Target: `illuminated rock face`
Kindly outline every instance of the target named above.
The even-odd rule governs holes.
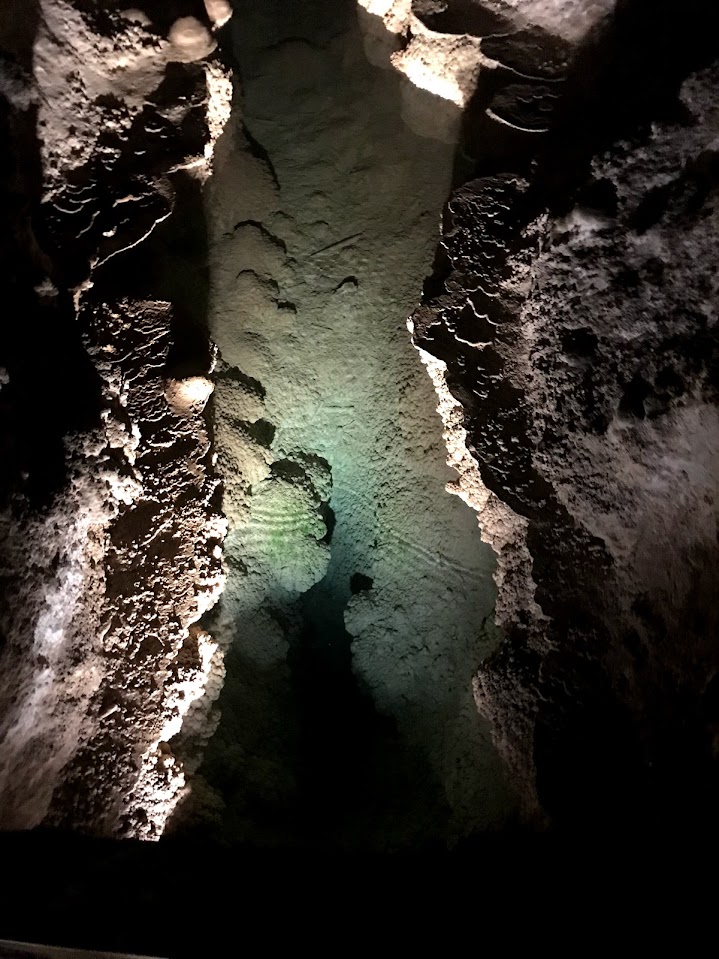
[[[3,251],[8,279],[9,319],[2,332],[2,434],[6,452],[2,478],[3,579],[0,714],[0,827],[16,829],[55,823],[109,835],[158,836],[184,785],[183,766],[167,742],[183,728],[187,752],[208,733],[208,703],[223,668],[215,642],[194,624],[218,595],[223,531],[204,409],[209,393],[210,348],[201,330],[201,235],[187,242],[211,152],[210,112],[216,128],[223,106],[207,99],[224,89],[220,68],[197,62],[213,47],[202,4],[163,4],[163,11],[89,12],[87,4],[48,0],[4,9],[0,29],[3,134],[16,163],[3,169]],[[175,274],[184,271],[189,290]]]
[[[437,118],[458,134],[458,112],[426,92],[406,101],[408,82],[393,72],[389,60],[370,65],[352,5],[283,2],[238,4],[233,44],[244,86],[241,108],[220,143],[206,199],[211,241],[211,333],[218,346],[215,437],[230,529],[225,548],[228,582],[211,631],[226,644],[227,681],[221,701],[223,717],[201,773],[202,780],[184,811],[190,819],[221,817],[225,834],[239,839],[378,847],[458,837],[501,823],[509,808],[500,765],[472,698],[472,675],[497,640],[491,625],[493,559],[468,508],[443,490],[454,474],[447,469],[435,394],[406,332],[406,320],[431,264],[442,206],[449,190],[455,144],[418,134],[403,121],[403,110],[412,107],[415,120]]]
[[[532,80],[556,78],[558,71],[567,64],[572,48],[603,26],[614,8],[614,0],[357,0],[373,18],[379,18],[387,30],[403,37],[403,46],[392,54],[392,64],[418,87],[463,107],[467,106],[476,90],[480,71],[498,71],[499,87],[509,86],[515,88],[510,94],[511,99],[525,98]],[[511,83],[502,75],[512,70]]]

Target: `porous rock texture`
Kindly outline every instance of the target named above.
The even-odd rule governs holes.
[[[194,624],[214,601],[221,583],[220,546],[223,532],[204,410],[210,391],[211,352],[202,328],[202,296],[186,297],[174,277],[184,270],[196,290],[202,290],[201,238],[188,241],[222,114],[223,69],[215,62],[203,62],[215,45],[203,4],[97,3],[90,0],[43,0],[5,4],[0,19],[0,119],[3,148],[2,252],[6,278],[4,326],[0,337],[2,470],[2,576],[0,674],[0,827],[14,829],[54,823],[103,834],[157,837],[184,784],[183,767],[168,743],[187,718],[198,728],[207,724],[206,707],[192,709],[210,680],[221,672],[220,654],[210,636]]]
[[[491,37],[494,58],[521,70],[518,58],[553,64],[552,90],[536,75],[520,99],[503,92],[480,74],[466,117],[470,125],[464,146],[475,158],[475,176],[454,192],[447,206],[436,269],[409,327],[438,389],[450,461],[461,471],[455,490],[478,510],[483,534],[497,552],[497,619],[507,638],[474,679],[476,703],[490,724],[529,819],[588,829],[711,826],[716,793],[717,559],[717,346],[716,67],[695,74],[678,89],[690,63],[711,61],[716,44],[696,42],[695,26],[716,27],[712,5],[694,4],[692,26],[672,34],[670,10],[659,4],[652,31],[641,18],[646,5],[625,3],[582,43],[582,30],[545,16],[535,21],[548,35],[534,34],[531,51],[517,31]],[[460,25],[470,6],[478,15],[509,4],[416,3],[415,8]],[[490,131],[510,105],[512,127],[528,135],[500,145]],[[646,80],[657,56],[672,51],[672,68],[658,80]],[[571,18],[573,8],[589,15],[591,4],[543,5]],[[531,19],[536,4],[515,5]],[[533,124],[539,110],[547,122]]]
[[[372,15],[381,19],[388,31],[402,36],[403,44],[391,55],[392,64],[417,86],[464,107],[468,105],[481,81],[483,100],[491,89],[494,108],[484,103],[483,108],[491,117],[503,100],[523,101],[522,123],[536,121],[526,103],[528,99],[538,105],[541,95],[536,81],[557,79],[571,59],[572,50],[605,20],[614,6],[613,0],[450,0],[357,0]],[[501,121],[514,126],[516,117]]]

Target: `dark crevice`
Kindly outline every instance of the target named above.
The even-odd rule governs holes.
[[[334,511],[328,503],[322,503],[319,510],[321,516],[325,524],[327,532],[321,541],[327,544],[331,544],[332,538],[336,525],[337,519]]]
[[[0,483],[0,497],[4,502],[11,493],[23,493],[34,506],[46,505],[66,484],[65,436],[81,433],[99,424],[101,382],[84,348],[70,289],[63,285],[56,248],[38,239],[44,232],[44,213],[41,203],[43,176],[37,130],[36,92],[31,74],[33,41],[39,20],[39,5],[35,1],[6,5],[0,23],[0,152],[3,158],[0,168],[0,250],[4,271],[4,317],[0,334],[0,365],[7,373],[7,382],[0,386],[0,438],[4,466]]]
[[[242,129],[248,145],[251,155],[262,161],[269,173],[276,188],[280,190],[280,183],[270,157],[267,152],[253,135],[245,123],[243,124]]]
[[[651,189],[640,201],[630,222],[631,227],[640,235],[644,233],[659,222],[669,207],[677,188],[677,184],[674,182]]]
[[[263,419],[260,419],[252,423],[243,424],[248,434],[257,441],[260,445],[269,449],[274,439],[276,431],[276,427],[268,421]]]
[[[347,276],[335,287],[334,292],[336,293],[342,290],[353,289],[357,289],[359,286],[359,282],[356,276]]]
[[[366,575],[360,572],[357,572],[352,575],[350,582],[350,588],[353,595],[366,591],[371,589],[374,581],[372,577]]]

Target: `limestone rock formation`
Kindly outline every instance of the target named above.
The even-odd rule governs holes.
[[[476,675],[475,696],[513,773],[527,815],[596,830],[610,824],[637,829],[658,821],[673,828],[700,805],[706,818],[716,786],[713,696],[719,657],[715,609],[717,552],[716,284],[712,278],[716,244],[714,148],[717,118],[715,69],[693,76],[673,101],[671,82],[626,96],[622,113],[601,99],[608,91],[578,88],[576,71],[605,57],[609,72],[594,73],[610,89],[626,80],[619,66],[647,56],[633,31],[638,22],[616,16],[600,39],[571,53],[553,114],[536,80],[548,117],[549,140],[535,148],[528,139],[500,157],[474,136],[471,144],[479,163],[492,171],[461,186],[449,200],[432,291],[412,318],[411,329],[438,389],[451,462],[461,471],[456,491],[479,510],[480,526],[498,554],[498,619],[508,639]],[[633,110],[634,132],[588,161],[594,145],[625,128]],[[707,57],[677,36],[675,56],[680,63]],[[594,102],[597,127],[590,132],[578,113]],[[545,17],[541,22],[563,41],[578,36],[574,29],[560,29]],[[425,4],[448,16],[461,4]],[[486,115],[497,114],[490,92],[484,99]],[[516,35],[502,38],[511,56]]]
[[[0,830],[56,826],[107,837],[157,838],[170,827],[219,841],[309,849],[383,849],[470,842],[515,821],[567,830],[715,828],[719,711],[717,616],[719,437],[717,340],[719,225],[719,11],[712,1],[626,0],[141,0],[5,0],[0,16],[0,248],[5,279],[0,358]]]
[[[9,285],[9,308],[1,340],[3,469],[0,737],[0,826],[16,829],[52,822],[100,833],[157,837],[184,784],[183,770],[168,744],[188,715],[202,724],[194,704],[221,666],[215,643],[194,624],[214,601],[221,582],[220,549],[223,533],[204,407],[210,393],[211,349],[202,345],[201,305],[189,306],[173,274],[193,250],[174,238],[191,220],[212,151],[208,112],[221,116],[223,105],[207,101],[223,89],[221,68],[196,61],[213,47],[202,4],[150,4],[131,10],[91,3],[47,0],[12,4],[0,21],[2,96],[0,116],[9,159],[3,169],[3,252]]]
[[[437,224],[451,179],[453,144],[402,123],[407,83],[391,67],[387,50],[369,64],[353,4],[272,0],[237,4],[235,29],[227,38],[242,78],[242,95],[216,151],[215,174],[206,191],[211,271],[210,325],[218,350],[215,437],[229,527],[225,550],[229,578],[211,630],[227,647],[227,681],[220,701],[223,717],[181,817],[239,840],[378,848],[459,836],[502,822],[507,812],[506,789],[488,731],[473,706],[471,682],[476,666],[497,641],[492,626],[492,557],[465,506],[443,492],[449,478],[433,392],[407,334],[405,321],[432,260]],[[453,118],[456,136],[458,111],[426,92],[415,91],[425,120]]]

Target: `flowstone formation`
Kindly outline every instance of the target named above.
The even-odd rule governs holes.
[[[169,742],[187,721],[196,731],[207,726],[207,707],[197,703],[222,669],[217,644],[196,623],[215,600],[221,583],[220,550],[223,531],[204,408],[210,393],[211,350],[202,329],[201,231],[197,231],[200,190],[223,119],[225,76],[213,55],[212,23],[201,3],[123,5],[44,0],[5,5],[0,20],[0,116],[3,144],[3,253],[9,302],[0,343],[0,432],[4,449],[2,480],[2,577],[0,673],[0,827],[18,829],[53,823],[107,835],[158,836],[184,785],[184,771]],[[184,270],[192,289],[183,289],[178,272]]]
[[[399,77],[391,68],[388,48],[376,34],[370,63],[354,3],[240,2],[223,44],[236,61],[242,96],[218,148],[214,175],[207,192],[211,273],[210,326],[219,351],[215,400],[218,465],[225,485],[227,586],[211,628],[227,649],[221,723],[183,814],[185,821],[209,823],[225,837],[262,842],[379,848],[459,838],[500,824],[511,808],[489,732],[473,706],[471,677],[498,640],[492,626],[492,559],[466,506],[443,490],[449,480],[434,393],[404,326],[431,262],[438,222],[451,179],[460,111]]]

